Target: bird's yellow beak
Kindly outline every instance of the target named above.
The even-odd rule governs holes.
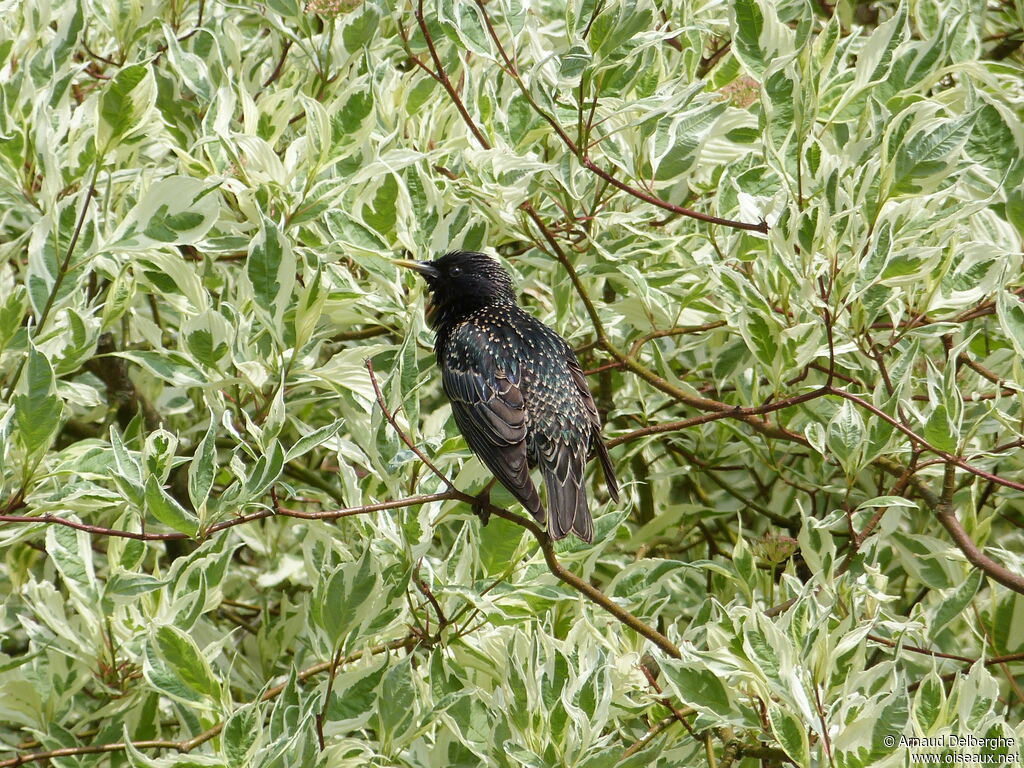
[[[428,278],[438,277],[439,273],[437,269],[431,262],[425,261],[418,261],[406,259],[390,259],[391,262],[397,266],[413,270]]]

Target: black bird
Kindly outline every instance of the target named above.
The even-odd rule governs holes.
[[[445,391],[450,400],[457,425],[470,446],[503,485],[525,506],[538,522],[545,523],[545,510],[530,476],[530,468],[540,467],[547,490],[547,503],[552,515],[547,528],[551,539],[562,539],[570,530],[587,543],[593,540],[593,526],[584,485],[584,469],[589,452],[597,451],[610,495],[617,503],[618,489],[613,466],[601,436],[601,421],[575,353],[562,337],[518,306],[511,276],[497,261],[482,253],[458,250],[433,261],[394,260],[397,264],[420,272],[432,294],[427,316],[436,334],[435,350]]]

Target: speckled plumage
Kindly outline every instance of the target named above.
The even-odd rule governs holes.
[[[563,338],[518,306],[511,277],[497,261],[479,252],[452,252],[432,262],[405,262],[423,275],[432,293],[431,322],[437,334],[435,349],[442,376],[443,388],[451,401],[456,422],[472,450],[540,523],[547,517],[528,470],[539,466],[545,482],[550,518],[547,529],[552,539],[562,539],[570,530],[584,541],[593,541],[593,527],[584,484],[584,470],[588,454],[595,450],[601,461],[610,495],[618,502],[618,490],[614,471],[600,434],[600,419],[574,351]]]

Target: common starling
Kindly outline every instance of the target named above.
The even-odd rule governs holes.
[[[457,425],[473,451],[540,524],[547,516],[530,476],[530,469],[539,466],[546,486],[550,519],[547,530],[552,539],[562,539],[570,530],[586,543],[593,540],[593,526],[584,485],[584,469],[589,452],[597,451],[611,498],[618,502],[618,489],[613,466],[601,436],[601,421],[575,353],[562,337],[518,306],[511,276],[498,262],[481,252],[457,251],[433,261],[394,260],[396,264],[415,270],[423,276],[432,295],[427,317],[436,333],[435,349],[445,392],[450,400]]]

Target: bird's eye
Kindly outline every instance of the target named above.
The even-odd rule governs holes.
[[[462,268],[458,266],[451,268],[449,275],[452,277],[456,277],[462,274]]]

